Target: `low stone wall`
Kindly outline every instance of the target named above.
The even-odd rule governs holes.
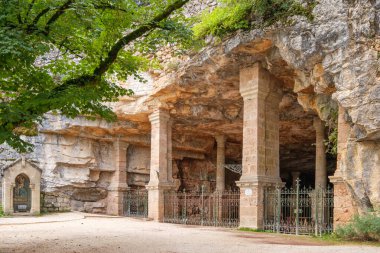
[[[52,193],[41,193],[41,208],[42,212],[58,212],[71,211],[71,202],[69,197],[67,196],[63,196],[62,194]]]

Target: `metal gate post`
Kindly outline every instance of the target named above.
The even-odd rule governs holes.
[[[218,197],[217,192],[214,192],[214,202],[213,200],[214,205],[213,209],[214,213],[214,226],[217,226],[217,219],[219,212],[218,203],[219,199],[219,195]]]
[[[184,224],[188,223],[187,222],[187,216],[186,218],[187,214],[187,195],[185,189],[183,190],[184,194],[184,207],[182,216],[184,221]]]
[[[315,236],[318,236],[318,225],[319,221],[318,210],[318,197],[319,193],[318,195],[319,188],[317,187],[316,186],[315,193],[315,201],[314,199],[315,203]]]
[[[280,233],[280,227],[281,211],[281,188],[278,186],[276,187],[277,191],[277,202],[276,219],[276,227],[277,233]]]
[[[323,188],[321,187],[320,199],[321,203],[320,205],[321,205],[320,223],[320,236],[322,236],[322,232],[323,232],[325,225],[324,227],[325,221],[324,223],[325,219],[325,202],[324,204],[325,200],[325,188]]]
[[[203,220],[204,216],[203,218],[204,210],[204,185],[202,185],[201,188],[201,226],[203,226],[203,222],[204,222]]]
[[[130,215],[131,215],[131,199],[132,197],[130,192],[128,190],[127,197],[127,214]]]
[[[325,203],[327,210],[326,219],[327,219],[325,223],[326,223],[326,230],[327,232],[331,232],[330,227],[331,223],[330,225],[330,214],[331,216],[330,212],[331,202],[332,204],[331,199],[331,194],[330,196],[331,189],[329,185],[328,184],[327,189],[325,193],[326,198]]]
[[[299,235],[299,193],[300,183],[299,185],[300,180],[301,179],[297,178],[296,183],[296,235]]]

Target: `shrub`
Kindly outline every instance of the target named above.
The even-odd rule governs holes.
[[[374,241],[380,241],[380,217],[375,214],[365,214],[367,215],[355,216],[350,223],[344,226],[337,228],[335,232],[338,237],[346,240],[350,240],[355,239],[353,240]]]
[[[0,217],[3,217],[4,215],[4,213],[3,208],[1,203],[0,206]]]
[[[308,0],[304,5],[295,0],[218,0],[219,4],[213,11],[205,10],[199,17],[199,21],[193,28],[194,35],[198,38],[201,38],[210,35],[220,37],[240,29],[245,30],[255,28],[261,28],[269,26],[277,22],[285,24],[290,23],[293,16],[305,16],[309,21],[313,20],[312,12],[317,3],[315,0]]]

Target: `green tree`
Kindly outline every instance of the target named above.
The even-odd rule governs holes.
[[[20,138],[21,135],[36,134],[36,124],[42,120],[45,113],[55,111],[70,117],[85,115],[89,117],[101,117],[111,121],[117,117],[105,103],[116,101],[118,97],[133,92],[116,85],[115,80],[124,80],[130,76],[140,78],[138,73],[149,66],[149,62],[144,56],[153,52],[162,45],[169,43],[185,46],[190,45],[191,32],[180,10],[189,0],[22,0],[0,0],[0,144],[7,143],[20,152],[30,151],[31,145]]]

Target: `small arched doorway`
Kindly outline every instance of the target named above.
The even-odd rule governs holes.
[[[14,212],[30,212],[31,208],[31,194],[30,181],[28,176],[24,174],[19,174],[15,179],[15,185],[13,189],[13,204]]]

